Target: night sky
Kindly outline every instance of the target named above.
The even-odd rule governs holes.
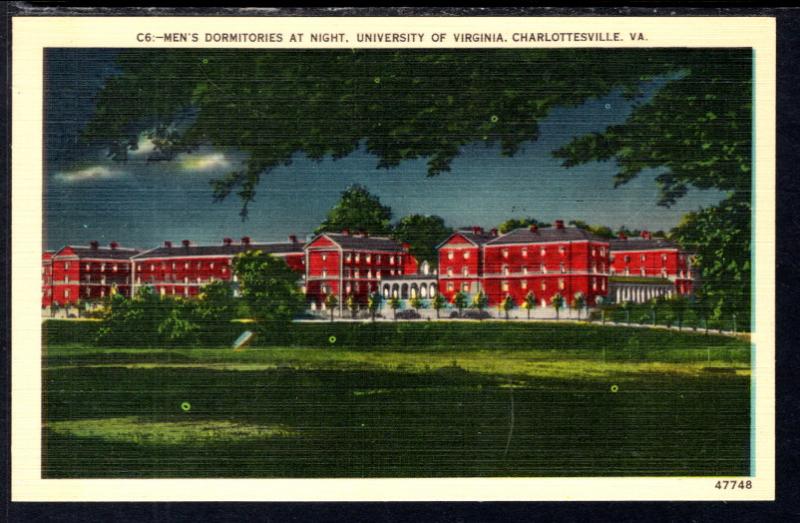
[[[674,227],[685,212],[716,203],[724,196],[722,192],[693,189],[671,209],[656,206],[658,190],[653,178],[660,172],[652,169],[620,188],[613,189],[614,162],[594,163],[566,170],[550,153],[576,136],[624,121],[633,103],[616,94],[575,108],[557,110],[541,123],[539,141],[528,144],[512,158],[501,157],[499,149],[477,144],[466,148],[453,162],[451,172],[427,179],[425,160],[408,161],[389,171],[376,169],[377,159],[361,150],[337,162],[329,159],[318,163],[298,155],[290,167],[282,167],[263,177],[246,222],[238,215],[242,203],[234,196],[221,203],[213,203],[209,180],[237,167],[242,158],[236,152],[206,149],[165,162],[146,162],[149,143],[142,139],[139,151],[123,163],[108,159],[104,151],[78,146],[78,135],[94,112],[94,97],[108,75],[114,74],[114,49],[52,49],[45,55],[45,247],[52,250],[67,244],[88,244],[92,239],[105,243],[115,240],[127,246],[151,248],[166,240],[217,243],[224,237],[250,236],[256,241],[279,241],[294,233],[303,238],[317,226],[345,188],[354,182],[363,184],[393,210],[395,220],[412,213],[441,215],[449,226],[479,225],[490,229],[509,218],[531,216],[543,221],[580,219],[594,224],[656,230]]]

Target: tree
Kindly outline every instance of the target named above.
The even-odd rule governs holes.
[[[444,298],[441,294],[437,293],[433,298],[431,302],[432,307],[436,312],[436,316],[438,320],[440,317],[440,310],[445,307],[446,302]]]
[[[368,298],[367,307],[371,315],[371,319],[374,323],[377,311],[380,309],[383,299],[382,295],[378,291],[374,291],[376,292],[371,293]]]
[[[326,308],[330,311],[330,321],[333,322],[334,320],[334,314],[335,308],[339,305],[339,301],[337,297],[334,293],[330,293],[325,296],[324,300],[324,304]]]
[[[522,306],[526,310],[527,314],[527,319],[530,320],[531,312],[537,305],[536,297],[532,291],[529,291],[526,295],[523,301]]]
[[[459,317],[461,317],[463,309],[467,307],[468,303],[468,298],[465,292],[459,290],[453,297],[452,303],[458,310]]]
[[[479,311],[479,320],[482,320],[482,314],[484,310],[488,304],[488,298],[483,290],[479,290],[473,297],[472,302],[472,307]]]
[[[555,293],[551,299],[551,304],[554,308],[556,313],[556,319],[559,320],[559,313],[560,309],[564,307],[564,299],[560,293]]]
[[[675,294],[667,300],[668,305],[675,316],[677,320],[678,324],[678,329],[681,330],[684,316],[686,310],[688,306],[688,302],[686,298],[679,294]]]
[[[525,218],[515,218],[509,219],[499,225],[498,229],[501,234],[504,234],[515,229],[528,227],[531,225],[536,225],[540,228],[546,228],[552,225],[549,223],[541,222],[531,217]]]
[[[410,252],[419,262],[426,261],[435,266],[438,261],[438,253],[436,246],[443,241],[452,233],[452,229],[446,226],[443,219],[438,216],[429,216],[414,214],[402,218],[395,226],[392,235],[397,241],[410,243]]]
[[[280,328],[281,324],[288,323],[305,309],[305,297],[296,284],[300,276],[282,260],[254,249],[237,255],[233,261],[233,272],[237,277],[242,298],[248,305],[252,315],[261,329]]]
[[[393,313],[393,318],[396,322],[397,316],[397,310],[401,307],[402,303],[400,299],[396,296],[392,295],[388,301],[388,306],[392,309]]]
[[[341,198],[328,212],[325,219],[315,232],[339,232],[346,229],[355,232],[364,232],[374,235],[386,235],[390,233],[392,212],[390,207],[382,205],[379,197],[370,193],[366,187],[354,183],[341,193]]]
[[[625,320],[626,324],[630,324],[630,310],[632,305],[633,304],[629,301],[626,300],[621,302],[620,307],[624,312],[625,314]]]
[[[572,306],[577,310],[578,314],[578,319],[582,318],[581,317],[581,311],[586,305],[586,300],[582,292],[576,292],[573,298]]]
[[[226,323],[234,319],[238,304],[234,294],[234,290],[232,284],[226,281],[216,281],[202,286],[196,302],[196,312],[199,320],[203,323]]]
[[[515,307],[515,303],[513,299],[509,294],[500,302],[499,306],[500,310],[504,312],[505,318],[507,321],[509,318],[509,311]]]
[[[606,299],[602,296],[597,296],[595,299],[595,303],[598,308],[600,308],[601,314],[601,322],[604,326],[605,322],[605,310],[604,306]]]
[[[615,237],[614,233],[610,227],[603,225],[591,225],[584,221],[580,220],[569,220],[569,225],[588,231],[596,235],[601,237],[610,239]]]
[[[355,319],[359,308],[358,300],[352,293],[346,297],[345,304],[346,308],[350,311],[352,319]]]
[[[418,312],[418,309],[425,307],[423,302],[419,296],[415,294],[415,295],[410,298],[409,303],[412,309],[416,312]]]

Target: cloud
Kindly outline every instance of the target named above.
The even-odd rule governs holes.
[[[208,154],[189,154],[179,155],[177,159],[181,169],[193,171],[206,171],[230,167],[230,162],[223,153],[210,153]]]
[[[102,165],[95,165],[79,169],[68,171],[63,171],[56,173],[55,178],[64,182],[79,182],[91,180],[98,180],[118,178],[128,173]]]

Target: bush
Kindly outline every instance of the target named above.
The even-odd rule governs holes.
[[[420,319],[421,315],[416,311],[412,309],[407,310],[399,311],[396,314],[396,318],[399,320],[409,320]]]

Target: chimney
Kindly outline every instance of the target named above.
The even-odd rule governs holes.
[[[249,236],[245,236],[241,238],[241,244],[245,246],[249,246],[251,241]]]
[[[295,235],[289,235],[288,238],[289,242],[293,243],[297,243],[298,241],[297,236]]]
[[[490,233],[492,237],[497,237],[498,235],[498,229],[494,228],[492,229],[491,229]]]
[[[650,240],[651,238],[652,237],[650,232],[646,230],[645,230],[641,232],[641,236],[643,239]]]
[[[172,246],[172,242],[168,240],[164,241],[164,247],[169,248],[173,247]]]
[[[112,250],[116,250],[118,246],[118,243],[114,241],[113,241],[109,243],[109,245]]]
[[[99,242],[95,240],[90,242],[90,246],[92,250],[97,250],[99,247]]]
[[[478,235],[480,232],[480,227],[476,226],[472,226],[472,232],[473,234]]]
[[[185,248],[189,248],[190,244],[190,240],[186,239],[181,241],[182,245]]]
[[[618,234],[618,238],[622,240],[626,240],[627,238],[626,234],[623,232],[619,232]]]
[[[529,227],[530,232],[534,233],[538,233],[538,225],[536,224],[531,224]]]
[[[559,229],[564,229],[564,221],[562,220],[556,220],[555,223],[556,228]]]
[[[344,236],[349,236],[350,232],[348,228],[345,228],[341,230],[341,234],[346,235]]]
[[[227,237],[223,238],[223,244],[224,246],[228,246],[232,245],[233,241],[230,237]]]

